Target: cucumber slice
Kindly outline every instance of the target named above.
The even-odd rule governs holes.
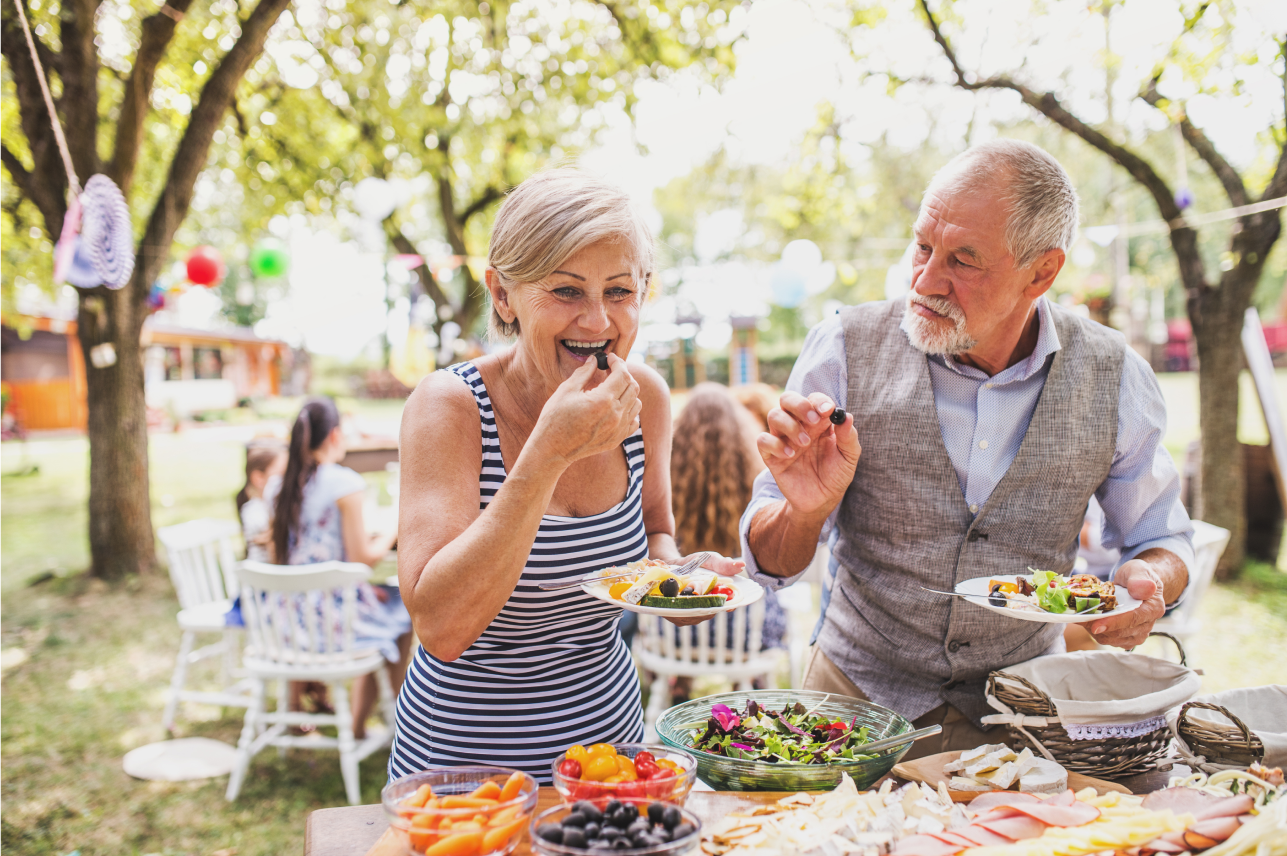
[[[678,609],[686,609],[709,608],[723,606],[727,600],[726,595],[683,596],[674,598],[648,595],[639,600],[639,606],[655,608]]]

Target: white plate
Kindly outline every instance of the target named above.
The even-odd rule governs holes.
[[[583,584],[581,589],[591,596],[605,602],[639,614],[676,618],[690,618],[714,616],[755,602],[763,596],[763,587],[751,580],[741,576],[733,577],[719,576],[719,584],[731,588],[735,591],[735,596],[727,600],[723,606],[716,607],[683,609],[634,606],[611,597],[609,593],[611,583],[593,582]]]
[[[992,580],[1001,579],[1012,580],[1014,575],[994,575],[970,579],[957,584],[954,590],[960,594],[969,595],[968,600],[977,605],[1012,618],[1043,623],[1055,623],[1062,624],[1081,623],[1122,614],[1138,608],[1143,602],[1131,597],[1124,586],[1114,586],[1118,607],[1110,612],[1079,615],[1070,613],[1056,614],[1037,609],[1018,609],[1010,606],[1000,607],[988,603],[989,584]]]

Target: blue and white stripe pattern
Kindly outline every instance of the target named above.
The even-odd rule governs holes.
[[[644,446],[641,431],[622,442],[630,477],[623,502],[598,515],[576,518],[545,515],[517,586],[504,607],[476,642],[455,662],[442,662],[418,646],[397,702],[396,729],[389,765],[390,779],[432,767],[488,763],[522,769],[548,786],[551,760],[572,744],[641,741],[643,730],[640,690],[635,666],[617,628],[622,611],[587,595],[578,588],[545,592],[536,586],[647,558],[648,547],[642,512]],[[470,386],[479,408],[483,449],[479,484],[481,509],[485,509],[507,477],[490,400],[477,368],[465,362],[448,368]]]

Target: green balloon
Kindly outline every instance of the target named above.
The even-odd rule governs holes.
[[[277,278],[285,275],[289,267],[290,256],[287,250],[281,242],[275,240],[267,239],[258,243],[251,252],[249,259],[249,265],[252,272],[256,277],[269,278]]]

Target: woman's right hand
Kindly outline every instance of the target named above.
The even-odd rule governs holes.
[[[757,446],[776,483],[791,507],[806,515],[826,517],[842,499],[852,480],[861,452],[851,413],[847,414],[844,423],[834,426],[828,421],[836,405],[825,394],[815,393],[807,398],[791,391],[781,395],[779,406],[768,413],[769,432],[758,435]]]
[[[640,427],[639,416],[642,406],[639,396],[639,385],[629,371],[626,362],[614,354],[608,354],[609,368],[606,376],[599,384],[594,382],[598,370],[595,360],[589,359],[559,386],[544,406],[531,438],[543,453],[568,464],[609,450],[617,446]]]

